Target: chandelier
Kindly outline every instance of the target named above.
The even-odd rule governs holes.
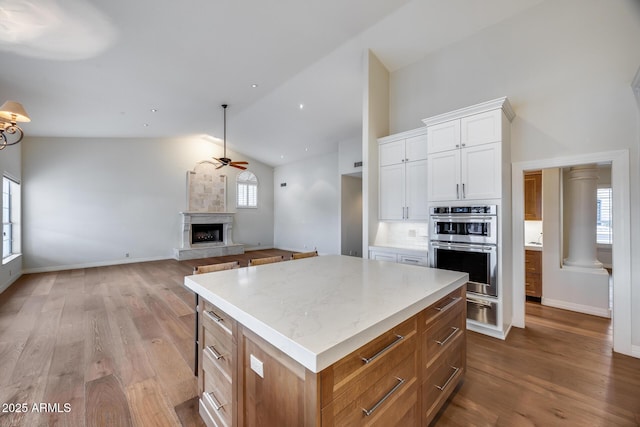
[[[0,108],[0,150],[1,150],[8,146],[17,144],[22,140],[24,133],[22,129],[17,125],[17,122],[30,122],[31,120],[21,104],[14,101],[6,101]]]

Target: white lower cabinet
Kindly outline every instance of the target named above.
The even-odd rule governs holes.
[[[402,248],[383,247],[377,246],[379,247],[370,247],[369,252],[369,258],[373,260],[385,261],[413,265],[428,266],[428,256],[427,251],[406,249]]]

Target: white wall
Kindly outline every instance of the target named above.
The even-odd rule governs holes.
[[[321,254],[340,254],[340,176],[338,172],[338,152],[310,158],[287,165],[276,167],[274,171],[274,246],[283,249],[297,251],[309,251],[315,249]],[[280,183],[287,183],[283,188]]]
[[[363,257],[368,259],[368,247],[374,244],[378,227],[379,210],[378,187],[378,138],[389,135],[389,92],[390,76],[388,71],[376,56],[371,51],[367,51],[364,58],[365,81],[363,91],[363,124],[362,147],[364,165],[363,176]]]
[[[213,142],[197,137],[171,139],[25,138],[23,148],[23,237],[24,268],[27,272],[110,264],[123,262],[170,258],[174,248],[180,244],[180,211],[186,210],[186,174],[197,162],[222,154],[222,148]],[[260,164],[254,160],[232,153],[231,158],[242,158],[250,161],[250,170],[256,174],[260,183],[260,202],[266,206],[258,212],[239,212],[234,223],[234,242],[243,243],[250,237],[268,247],[272,246],[273,212],[272,168]],[[235,184],[236,168],[225,168],[228,176],[227,210],[235,211]]]
[[[0,151],[0,169],[1,173],[19,181],[21,180],[22,165],[21,165],[23,141],[17,145],[7,147]],[[8,287],[19,277],[22,271],[23,257],[19,256],[6,263],[0,264],[0,293]],[[0,211],[2,206],[2,201],[0,198]],[[24,192],[23,186],[20,191]]]
[[[346,140],[340,142],[338,147],[339,157],[339,173],[342,175],[363,173],[363,166],[355,167],[353,163],[359,162],[363,162],[362,143],[362,137],[360,134],[358,137]]]
[[[392,133],[415,128],[423,118],[502,96],[508,96],[516,113],[512,126],[512,161],[516,162],[622,149],[630,151],[630,182],[640,182],[638,115],[631,84],[640,63],[640,50],[636,47],[640,36],[640,2],[629,0],[606,2],[595,0],[566,0],[560,2],[546,1],[520,15],[491,27],[471,37],[432,54],[420,61],[392,74],[390,82],[390,115]],[[640,266],[636,262],[632,269],[633,312],[640,313]],[[640,253],[640,228],[635,222],[631,230],[631,259],[637,259]],[[640,187],[632,185],[630,201],[631,217],[636,219],[640,213]],[[640,327],[634,327],[632,340],[635,345],[640,345]],[[638,325],[640,320],[636,313],[632,323]]]
[[[566,256],[565,250],[566,244],[563,240],[563,223],[566,219],[568,213],[561,202],[562,171],[557,168],[543,169],[543,232],[545,237],[542,258],[542,304],[603,317],[610,317],[609,306],[609,276],[605,269],[584,269],[561,266]]]

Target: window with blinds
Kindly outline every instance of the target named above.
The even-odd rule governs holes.
[[[236,206],[239,208],[257,208],[258,192],[258,183],[257,178],[251,171],[244,171],[238,175],[236,179],[237,185],[237,202]]]
[[[597,193],[597,243],[602,244],[612,244],[612,188],[598,188]]]
[[[19,230],[20,204],[20,184],[4,175],[3,180],[2,215],[3,217],[3,241],[2,256],[3,260],[20,252]]]

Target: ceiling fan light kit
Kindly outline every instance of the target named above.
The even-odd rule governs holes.
[[[226,110],[228,106],[227,104],[222,104],[223,112],[224,127],[223,140],[223,146],[224,148],[223,157],[217,158],[212,158],[221,164],[215,169],[219,169],[225,166],[231,166],[243,170],[247,169],[244,165],[248,165],[249,163],[245,161],[233,161],[226,156]]]

